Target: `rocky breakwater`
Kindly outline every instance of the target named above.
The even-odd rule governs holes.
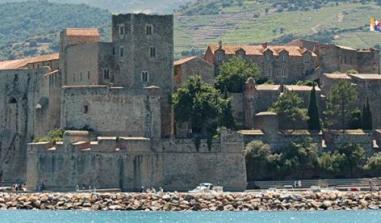
[[[299,193],[272,193],[227,193],[205,194],[173,193],[89,193],[54,193],[32,194],[20,194],[4,193],[0,194],[0,209],[5,210],[13,209],[46,210],[100,210],[104,211],[108,210],[145,211],[252,211],[257,210],[261,211],[270,210],[346,210],[373,209],[381,209],[381,193],[366,193],[338,192],[316,193],[309,192]]]

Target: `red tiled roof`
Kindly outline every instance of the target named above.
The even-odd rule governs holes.
[[[59,59],[59,55],[58,53],[54,53],[52,54],[42,55],[40,56],[32,57],[21,59],[4,61],[0,61],[0,70],[5,70],[20,69],[28,65],[28,64],[37,63],[48,61],[57,60]]]
[[[174,62],[175,67],[176,65],[180,65],[190,61],[198,57],[194,56],[191,56],[193,57],[189,57],[178,60]]]
[[[308,49],[301,47],[297,46],[279,45],[267,45],[269,46],[265,47],[262,45],[229,45],[224,44],[223,43],[222,48],[225,52],[225,54],[231,55],[236,54],[237,50],[243,49],[246,53],[246,55],[263,55],[264,51],[268,49],[272,51],[274,56],[278,56],[280,52],[284,50],[288,52],[290,57],[291,56],[302,56]],[[209,47],[213,53],[220,48],[217,44],[210,44]],[[316,54],[312,52],[310,53],[314,56],[316,56]]]
[[[92,36],[96,37],[100,36],[100,34],[97,28],[67,28],[65,31],[67,36]]]

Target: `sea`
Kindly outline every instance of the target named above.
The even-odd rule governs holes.
[[[381,211],[335,211],[293,212],[289,211],[281,212],[130,212],[110,211],[100,212],[78,211],[0,211],[0,223],[381,223]]]

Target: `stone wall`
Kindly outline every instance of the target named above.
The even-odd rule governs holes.
[[[124,14],[114,15],[112,19],[112,40],[114,44],[116,69],[115,74],[115,83],[120,86],[141,90],[146,86],[153,85],[157,86],[161,88],[162,134],[163,137],[168,137],[173,134],[173,112],[169,102],[169,96],[173,90],[173,68],[174,48],[173,15],[164,15]],[[147,74],[148,78],[144,81],[143,73]],[[121,35],[121,26],[125,30]]]
[[[89,129],[95,131],[96,135],[135,136],[143,136],[151,138],[160,138],[160,95],[159,91],[155,94],[150,94],[150,89],[146,89],[146,94],[135,94],[128,89],[103,86],[88,86],[84,87],[64,87],[63,91],[61,127],[65,129]]]
[[[120,188],[125,191],[137,191],[143,186],[148,187],[153,186],[157,188],[162,187],[166,190],[186,191],[192,189],[202,182],[208,182],[223,186],[227,190],[244,190],[246,186],[246,174],[243,150],[243,141],[242,136],[236,133],[222,132],[220,140],[215,140],[210,149],[204,140],[197,150],[192,139],[176,140],[164,140],[159,143],[153,143],[147,138],[128,138],[101,137],[94,141],[80,139],[79,142],[64,139],[66,143],[54,145],[37,143],[28,145],[28,161],[27,184],[28,188],[33,190],[43,182],[49,190],[65,191],[74,190],[76,185],[92,185],[98,188]],[[65,137],[73,137],[75,134],[65,134]]]
[[[198,57],[195,57],[186,62],[177,65],[175,61],[175,67],[174,65],[175,74],[174,72],[175,78],[175,88],[178,88],[185,85],[191,76],[200,75],[202,80],[207,83],[212,85],[216,82],[214,74],[214,66],[203,59]]]
[[[98,43],[85,43],[87,44],[82,44],[70,46],[67,47],[66,52],[66,79],[65,86],[82,85],[95,85],[99,83],[98,66],[98,62],[99,50]]]
[[[53,108],[54,102],[50,107],[47,99],[51,89],[48,79],[44,76],[51,71],[48,67],[43,67],[38,69],[30,69],[4,70],[0,71],[0,163],[0,181],[13,182],[25,180],[26,156],[26,144],[34,139],[34,137],[40,134],[45,134],[50,124],[54,122],[53,116],[47,116],[49,109]]]

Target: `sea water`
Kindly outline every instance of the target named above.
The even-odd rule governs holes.
[[[73,211],[0,211],[0,223],[234,223],[324,223],[381,223],[381,211],[327,211],[305,212],[95,212]]]

